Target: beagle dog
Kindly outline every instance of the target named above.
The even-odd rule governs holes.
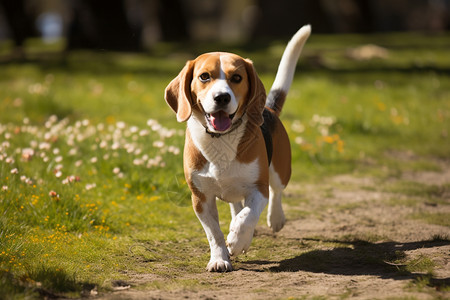
[[[219,52],[208,53],[201,55],[194,60],[188,61],[177,77],[171,81],[165,90],[165,100],[175,113],[178,121],[187,123],[184,153],[184,171],[186,180],[192,193],[193,208],[205,231],[210,246],[211,257],[206,270],[221,272],[232,271],[230,256],[236,256],[248,250],[253,237],[255,227],[263,210],[268,202],[267,224],[275,232],[280,231],[286,222],[281,203],[282,192],[290,179],[291,171],[291,153],[288,135],[279,118],[285,99],[292,82],[299,55],[311,31],[310,25],[305,25],[291,39],[284,52],[272,87],[267,98],[263,85],[256,72],[252,62],[235,54]],[[230,203],[232,218],[226,242],[220,228],[216,203],[216,198]]]

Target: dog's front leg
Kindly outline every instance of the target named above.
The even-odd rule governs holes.
[[[209,197],[205,202],[193,195],[193,201],[196,214],[204,229],[210,246],[211,254],[210,260],[207,266],[207,270],[211,272],[225,272],[232,271],[232,267],[228,251],[225,243],[224,236],[220,228],[218,214],[215,197]]]
[[[242,210],[244,206],[243,205],[243,201],[237,201],[239,202],[230,203],[230,210],[232,218],[233,219],[235,218],[238,213]]]
[[[252,240],[254,231],[261,214],[267,204],[268,200],[259,190],[255,189],[245,200],[245,206],[232,220],[230,227],[230,231],[227,237],[228,250],[231,256],[236,256],[248,250]]]

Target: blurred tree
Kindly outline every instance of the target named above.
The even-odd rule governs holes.
[[[330,20],[332,24],[332,31],[337,32],[356,32],[360,33],[371,32],[375,30],[371,8],[371,1],[363,0],[343,0],[339,1],[329,0],[320,0],[320,3],[326,13],[326,18]]]
[[[68,34],[68,41],[67,46],[68,50],[79,48],[85,48],[124,51],[133,51],[140,50],[141,44],[141,35],[139,31],[131,28],[126,16],[124,2],[123,0],[97,0],[93,1],[87,0],[71,0],[69,3],[72,14],[72,18],[69,23]]]
[[[326,12],[321,4],[321,1],[313,0],[298,1],[290,0],[281,0],[277,1],[265,0],[258,0],[257,3],[260,9],[259,18],[253,34],[253,38],[280,36],[285,36],[290,35],[303,25],[308,23],[312,24],[315,32],[330,32],[332,29],[332,24],[326,16]]]
[[[81,48],[126,51],[138,51],[146,47],[150,48],[160,40],[174,41],[197,40],[244,42],[251,39],[287,37],[292,34],[301,26],[307,23],[311,24],[315,33],[392,31],[411,30],[443,31],[450,29],[450,0],[278,0],[231,0],[227,1],[217,0],[0,0],[0,26],[7,23],[7,28],[0,30],[11,34],[19,54],[26,38],[36,35],[35,25],[43,26],[42,19],[48,21],[49,12],[60,23],[59,30],[67,36],[67,50]]]
[[[68,50],[79,48],[86,48],[125,51],[134,51],[141,50],[143,45],[143,30],[148,18],[156,18],[159,25],[159,33],[151,32],[166,40],[184,40],[189,38],[186,15],[181,0],[154,0],[150,1],[138,0],[133,1],[119,0],[70,0],[69,3],[72,16],[68,30]]]
[[[189,38],[188,25],[187,17],[181,0],[159,0],[158,18],[160,23],[162,38],[170,41],[185,40]]]
[[[0,4],[3,8],[5,15],[6,21],[10,28],[11,34],[15,45],[19,50],[22,46],[26,38],[34,34],[32,23],[33,22],[29,15],[26,13],[25,6],[25,0],[0,0]]]

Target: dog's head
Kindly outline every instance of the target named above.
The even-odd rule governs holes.
[[[250,121],[259,125],[263,123],[262,115],[266,98],[264,87],[255,70],[252,62],[235,54],[219,52],[202,54],[194,60],[188,61],[177,77],[170,82],[165,91],[165,100],[176,113],[178,122],[187,121],[193,114],[209,131],[217,133],[226,133],[232,126],[233,122],[240,119],[244,114],[248,115]]]

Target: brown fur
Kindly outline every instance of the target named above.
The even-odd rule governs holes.
[[[184,171],[186,180],[189,187],[192,193],[192,202],[194,210],[198,213],[201,213],[203,210],[202,206],[202,202],[206,201],[205,195],[193,184],[191,176],[192,171],[197,170],[201,170],[207,162],[206,160],[199,150],[195,147],[193,143],[190,135],[189,130],[186,130],[186,136],[184,152]]]

